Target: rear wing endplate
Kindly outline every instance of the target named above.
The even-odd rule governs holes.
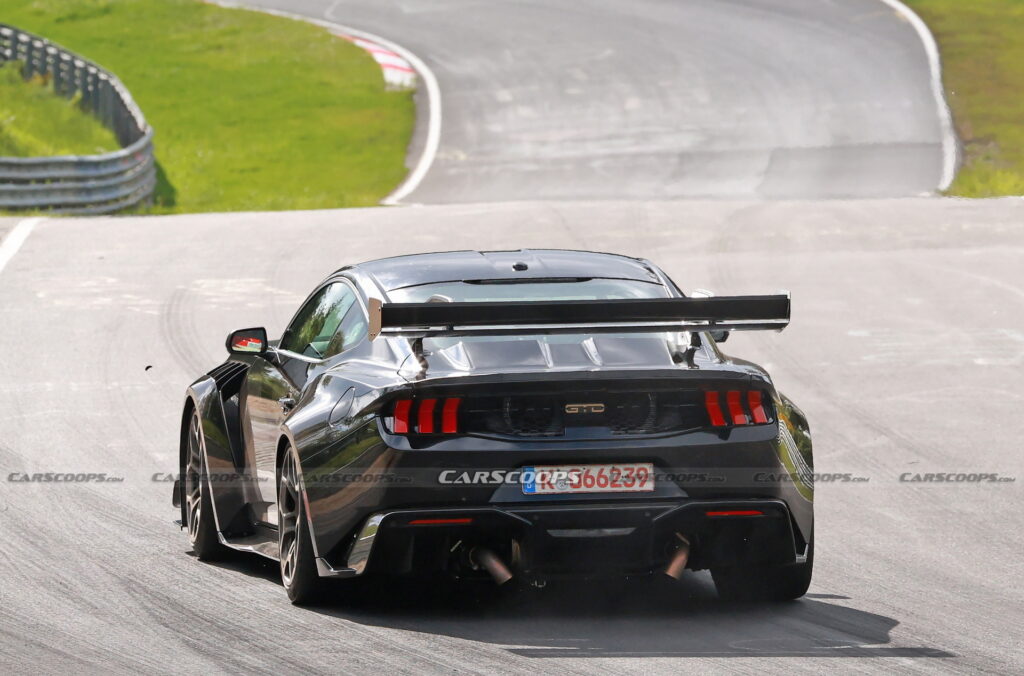
[[[485,302],[384,303],[371,297],[369,304],[370,340],[382,335],[415,338],[437,336],[516,335],[571,333],[675,332],[692,331],[771,330],[781,331],[788,325],[790,317],[790,294],[770,295],[607,300]]]

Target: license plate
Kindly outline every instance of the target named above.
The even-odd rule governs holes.
[[[612,493],[625,492],[651,492],[655,490],[653,463],[615,463],[605,464],[569,465],[523,467],[522,490],[524,494]]]

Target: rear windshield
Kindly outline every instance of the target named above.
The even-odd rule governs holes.
[[[589,300],[600,300],[668,297],[667,288],[660,284],[634,280],[599,278],[586,279],[550,280],[531,282],[448,282],[424,285],[389,291],[391,302],[487,302]],[[438,337],[425,339],[424,346],[427,350],[446,349],[460,342],[489,343],[515,341],[538,341],[550,344],[578,343],[589,336],[585,334],[500,336]],[[637,334],[606,334],[612,336],[634,338]]]
[[[584,279],[552,280],[510,283],[503,280],[495,282],[445,282],[398,289],[387,292],[391,301],[396,303],[522,301],[602,300],[640,298],[659,298],[668,296],[666,288],[660,284],[635,280],[596,278]]]

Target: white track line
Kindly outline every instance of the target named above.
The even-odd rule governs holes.
[[[21,220],[0,243],[0,271],[1,273],[9,261],[14,257],[37,224],[46,219],[43,217],[35,217]]]
[[[958,143],[949,106],[945,98],[942,77],[941,61],[938,47],[933,35],[923,20],[910,8],[899,0],[880,0],[901,15],[913,26],[924,46],[927,56],[931,73],[931,88],[937,104],[942,135],[943,155],[943,168],[938,191],[946,191],[953,182],[958,164]]]
[[[250,6],[245,4],[226,0],[204,0],[209,3],[229,8],[242,8],[267,14],[306,22],[374,42],[398,54],[410,63],[422,80],[427,91],[428,125],[424,146],[415,166],[399,187],[381,201],[383,205],[399,205],[403,199],[415,190],[425,177],[437,154],[440,142],[441,126],[441,99],[440,88],[434,74],[420,58],[405,48],[384,38],[368,32],[352,28],[329,19],[337,3],[332,4],[325,12],[326,19],[319,19],[281,10]]]

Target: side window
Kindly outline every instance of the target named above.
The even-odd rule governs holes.
[[[325,358],[330,344],[348,310],[356,304],[355,292],[346,284],[338,282],[329,285],[313,296],[302,308],[283,336],[280,345],[282,349],[316,358]]]
[[[360,304],[354,302],[349,309],[328,347],[324,357],[333,356],[356,345],[366,334],[368,327],[365,315]]]

